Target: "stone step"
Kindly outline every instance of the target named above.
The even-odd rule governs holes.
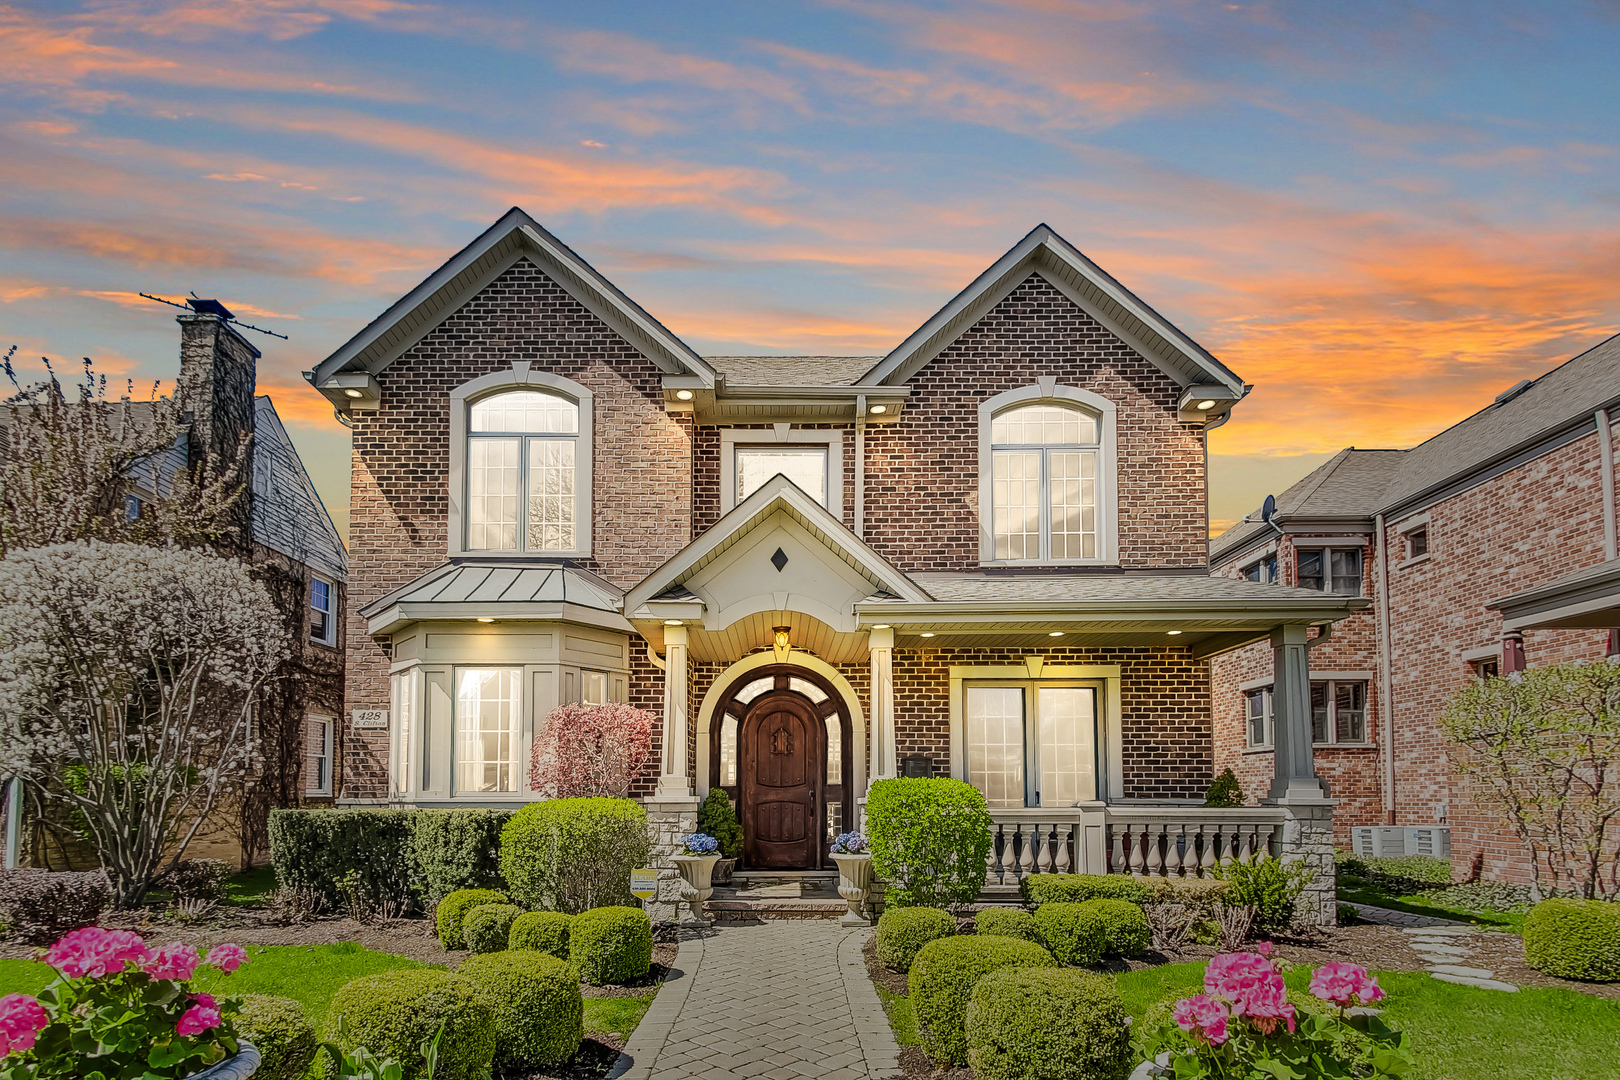
[[[848,911],[848,905],[841,899],[798,899],[786,897],[770,897],[757,899],[711,898],[704,906],[705,913],[719,923],[732,923],[808,919],[838,920]]]

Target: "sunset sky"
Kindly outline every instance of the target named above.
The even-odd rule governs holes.
[[[1048,223],[1257,387],[1211,442],[1213,528],[1217,531],[1341,447],[1410,446],[1620,328],[1620,0],[1278,3],[1029,0],[765,2],[409,3],[392,0],[63,0],[0,7],[0,350],[15,342],[24,371],[37,374],[41,354],[149,384],[176,371],[175,313],[133,294],[219,296],[244,319],[291,336],[261,339],[260,388],[273,396],[340,527],[347,521],[348,435],[300,376],[513,204],[528,210],[701,353],[885,353],[1039,221]]]

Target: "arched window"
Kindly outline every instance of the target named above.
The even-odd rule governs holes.
[[[1103,563],[1115,558],[1112,529],[1114,515],[1112,406],[1089,392],[1054,386],[1047,390],[1013,391],[990,400],[981,411],[982,509],[986,526],[985,561],[1000,563]]]

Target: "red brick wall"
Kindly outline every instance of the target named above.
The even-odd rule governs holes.
[[[1037,274],[1018,287],[908,382],[912,391],[899,422],[867,428],[866,541],[903,570],[963,570],[979,566],[978,405],[987,398],[1010,389],[1035,385],[1041,376],[1055,376],[1059,384],[1089,389],[1117,405],[1120,564],[1129,568],[1205,566],[1206,554],[1205,446],[1201,426],[1176,420],[1177,384]]]

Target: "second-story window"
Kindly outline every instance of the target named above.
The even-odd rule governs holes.
[[[579,406],[559,395],[526,389],[510,391],[483,398],[471,406],[468,426],[466,544],[468,550],[544,552],[571,552],[577,550]]]
[[[1244,578],[1251,581],[1267,584],[1276,584],[1278,580],[1278,555],[1271,554],[1244,568],[1242,572]]]
[[[329,645],[335,643],[336,631],[336,590],[332,584],[320,577],[312,577],[310,593],[310,640],[317,643]]]
[[[1316,548],[1300,547],[1297,551],[1297,587],[1344,595],[1359,596],[1362,592],[1362,552],[1360,548]]]
[[[1428,526],[1421,526],[1406,532],[1405,537],[1407,559],[1415,559],[1427,555],[1429,550]]]
[[[1062,404],[1042,403],[1011,408],[996,415],[993,420],[991,469],[994,557],[995,561],[1062,562],[1094,560],[1100,557],[1098,509],[1100,448],[1098,418],[1087,411]]]

